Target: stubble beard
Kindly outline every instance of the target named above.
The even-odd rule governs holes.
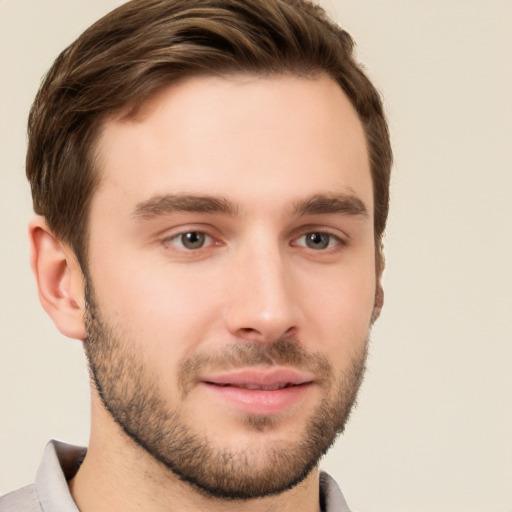
[[[281,443],[266,447],[262,454],[261,443],[257,443],[258,448],[230,449],[218,445],[229,446],[229,430],[223,443],[217,443],[184,419],[179,404],[169,404],[160,391],[157,380],[143,361],[143,354],[137,353],[134,342],[119,335],[119,331],[105,322],[96,305],[89,283],[87,287],[86,331],[85,347],[91,378],[105,408],[126,435],[153,458],[174,474],[207,496],[231,500],[247,500],[281,493],[294,487],[307,477],[343,430],[353,407],[364,374],[368,342],[358,344],[362,347],[353,355],[351,363],[343,374],[334,376],[331,365],[325,356],[306,352],[294,338],[281,338],[272,343],[244,342],[229,346],[220,354],[200,354],[179,362],[178,385],[182,399],[186,397],[188,385],[204,366],[237,368],[260,365],[285,365],[310,371],[320,379],[324,392],[322,399],[304,426],[301,439],[293,443],[285,439]],[[266,432],[278,427],[279,420],[272,416],[247,415],[243,424],[256,438]]]

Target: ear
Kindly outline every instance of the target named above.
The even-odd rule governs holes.
[[[379,275],[376,285],[375,297],[374,306],[371,318],[371,324],[373,324],[380,316],[384,301],[384,293],[381,281],[381,277]]]
[[[376,252],[375,266],[376,272],[376,284],[375,293],[374,306],[371,318],[371,325],[379,318],[384,302],[384,293],[382,285],[382,278],[385,265],[385,260],[384,256],[382,242]]]
[[[84,281],[83,274],[77,259],[71,248],[57,239],[51,231],[43,217],[38,216],[29,223],[29,232],[31,251],[31,266],[36,279],[40,302],[61,333],[71,338],[84,340],[86,335],[84,320],[85,305],[84,294]]]

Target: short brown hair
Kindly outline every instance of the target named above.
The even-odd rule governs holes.
[[[133,0],[112,11],[89,28],[57,58],[41,86],[30,112],[28,128],[29,140],[26,169],[31,186],[35,213],[43,215],[56,236],[71,245],[83,265],[86,251],[87,223],[90,200],[99,179],[94,167],[94,152],[102,123],[106,116],[122,111],[133,112],[153,94],[176,81],[194,75],[214,75],[230,73],[251,73],[264,74],[293,73],[303,75],[326,73],[340,85],[356,110],[365,130],[368,146],[374,193],[374,228],[379,268],[381,240],[388,214],[390,173],[392,158],[388,129],[379,94],[353,58],[353,41],[349,34],[330,21],[321,8],[307,1],[297,0]]]

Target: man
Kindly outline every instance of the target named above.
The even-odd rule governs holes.
[[[349,509],[335,481],[317,469],[319,460],[343,429],[363,377],[369,332],[382,307],[382,235],[386,224],[391,153],[387,128],[378,94],[353,59],[351,36],[327,20],[321,8],[299,1],[232,0],[135,0],[120,7],[93,25],[56,60],[36,98],[30,116],[27,167],[37,217],[30,224],[32,263],[42,305],[63,334],[83,341],[91,376],[92,407],[89,449],[52,442],[47,447],[35,483],[0,499],[0,511],[233,510],[345,511]]]

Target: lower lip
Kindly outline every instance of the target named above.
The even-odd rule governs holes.
[[[231,386],[223,386],[206,383],[202,383],[203,386],[232,406],[243,412],[258,415],[262,415],[277,414],[284,411],[295,404],[301,401],[313,384],[309,383],[273,390],[253,390]]]

